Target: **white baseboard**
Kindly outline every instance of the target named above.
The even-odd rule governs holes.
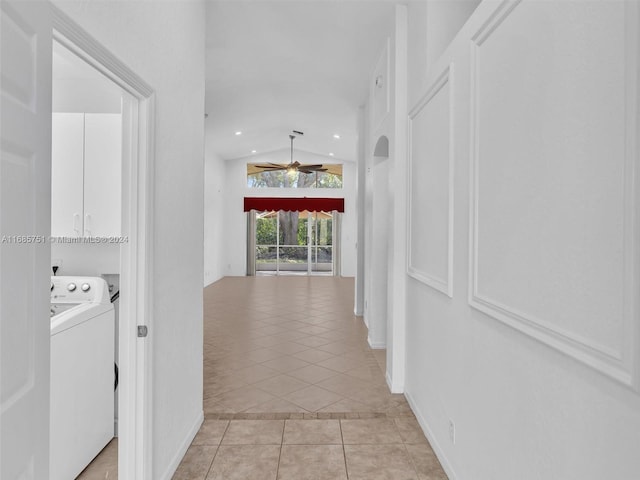
[[[173,458],[169,464],[164,474],[159,477],[163,480],[171,480],[182,460],[192,442],[199,430],[204,420],[204,415],[203,411],[200,411],[187,435]]]
[[[385,379],[388,387],[392,394],[393,393],[401,393],[403,392],[394,392],[392,384],[393,386],[392,380],[388,371],[385,374]]]
[[[425,419],[417,407],[416,403],[410,393],[405,390],[404,394],[406,399],[415,415],[417,420],[446,474],[450,480],[459,480],[459,479],[440,445]]]
[[[386,343],[384,342],[379,342],[377,343],[372,341],[370,337],[368,337],[367,340],[370,347],[370,348],[375,349],[386,349]]]

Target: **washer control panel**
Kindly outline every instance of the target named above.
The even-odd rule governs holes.
[[[50,297],[52,303],[81,303],[85,302],[108,303],[110,300],[107,283],[103,278],[96,277],[51,276],[51,293]]]

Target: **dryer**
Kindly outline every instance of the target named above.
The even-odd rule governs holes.
[[[114,436],[114,308],[110,301],[108,287],[103,278],[94,277],[53,276],[51,280],[51,333],[50,454],[50,480],[67,480],[75,478],[83,470]]]

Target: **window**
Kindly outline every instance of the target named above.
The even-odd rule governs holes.
[[[247,186],[250,188],[342,188],[342,164],[326,164],[322,166],[328,170],[324,172],[303,173],[298,171],[290,172],[286,170],[266,171],[259,167],[264,166],[273,166],[270,164],[250,164],[247,164]]]

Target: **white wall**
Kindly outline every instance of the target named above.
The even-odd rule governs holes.
[[[121,91],[117,86],[107,79],[68,79],[54,78],[53,82],[52,101],[52,108],[53,112],[75,112],[98,113],[121,113]]]
[[[224,274],[230,276],[246,276],[246,214],[243,210],[243,201],[245,196],[262,197],[339,197],[345,199],[345,211],[342,218],[341,260],[342,266],[342,276],[356,276],[357,212],[356,203],[357,167],[355,162],[339,160],[303,151],[296,151],[296,159],[301,163],[343,163],[343,189],[289,188],[247,188],[247,163],[276,162],[277,158],[288,158],[289,150],[284,150],[279,154],[259,154],[245,158],[226,161],[225,206],[225,223]]]
[[[639,478],[640,396],[629,384],[638,381],[639,336],[638,285],[638,186],[638,30],[638,2],[609,2],[543,2],[523,0],[495,13],[501,2],[483,2],[439,60],[415,62],[409,62],[410,108],[443,78],[442,88],[433,89],[414,125],[418,129],[409,148],[417,172],[437,176],[438,185],[448,185],[449,166],[455,174],[450,190],[426,192],[430,205],[414,204],[409,213],[413,228],[427,227],[425,236],[411,241],[417,275],[408,278],[405,393],[452,480],[490,480]],[[416,4],[409,4],[409,39],[418,39],[409,58],[427,58],[429,25],[443,21],[445,31],[447,15],[429,20]],[[454,255],[451,273],[431,259],[444,258]],[[454,233],[439,240],[451,214]],[[431,139],[423,126],[445,133]],[[450,419],[455,423],[455,444],[449,439]],[[451,297],[433,281],[438,279],[451,289]]]
[[[420,12],[419,17],[426,27],[421,29],[422,33],[422,37],[426,39],[426,59],[428,66],[431,67],[441,56],[464,24],[479,4],[481,0],[429,0],[425,2],[415,2],[418,3],[423,3],[423,7],[418,7]]]
[[[154,257],[151,261],[154,273],[153,312],[151,335],[153,340],[153,471],[148,478],[170,478],[202,417],[202,283],[203,279],[204,77],[204,6],[202,2],[96,2],[88,1],[56,2],[63,10],[153,87],[156,93],[155,152],[155,176]]]
[[[365,224],[364,228],[365,248],[365,303],[364,320],[369,330],[368,341],[373,348],[387,348],[386,380],[393,393],[402,393],[404,378],[404,349],[405,285],[404,263],[406,244],[405,232],[406,214],[406,191],[404,187],[406,172],[406,145],[407,59],[407,10],[405,5],[398,4],[388,26],[389,32],[386,45],[382,46],[379,58],[371,74],[367,124],[360,133],[366,134],[365,151],[365,191],[364,206]]]
[[[120,273],[120,246],[115,244],[70,244],[56,243],[51,245],[51,260],[52,265],[58,265],[57,275],[100,276],[101,274]]]
[[[205,169],[204,176],[205,180],[204,193],[204,285],[206,286],[218,280],[224,276],[224,270],[225,222],[225,194],[226,164],[220,157],[213,152],[209,142],[205,147]]]

